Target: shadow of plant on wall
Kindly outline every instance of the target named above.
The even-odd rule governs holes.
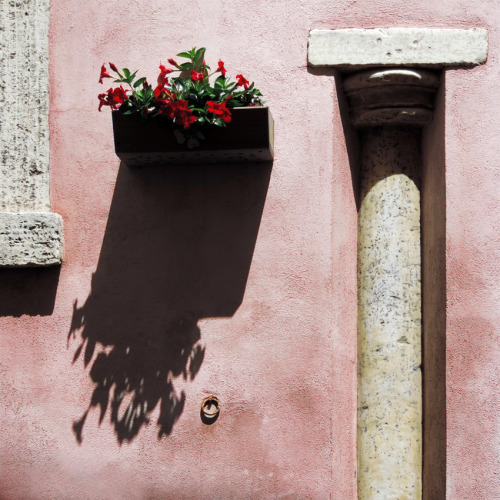
[[[95,386],[89,406],[80,419],[74,422],[73,427],[78,442],[82,443],[82,430],[88,414],[92,407],[100,407],[99,423],[101,424],[109,404],[110,418],[120,442],[133,440],[142,426],[149,423],[151,413],[160,403],[160,416],[157,423],[159,428],[158,437],[170,434],[174,424],[182,412],[185,399],[185,393],[176,394],[174,387],[174,379],[181,376],[185,379],[193,380],[203,360],[205,350],[200,343],[200,332],[196,324],[186,318],[170,325],[165,329],[164,334],[153,337],[149,335],[145,343],[140,342],[142,335],[138,336],[139,342],[135,342],[131,339],[127,342],[118,341],[112,346],[103,346],[93,361],[89,375]],[[74,362],[78,359],[83,352],[85,367],[93,358],[97,342],[88,338],[83,338],[75,353]],[[73,316],[74,322],[72,329],[78,325],[84,326],[84,308],[79,309],[75,307]]]
[[[77,342],[73,362],[82,360],[94,387],[87,409],[72,425],[78,443],[83,441],[83,430],[90,412],[99,410],[99,425],[108,414],[119,443],[133,440],[144,426],[157,416],[158,438],[169,435],[183,410],[186,394],[174,386],[193,380],[202,365],[205,353],[198,322],[203,317],[232,317],[242,301],[262,213],[271,171],[271,164],[240,164],[131,169],[121,164],[97,269],[93,276],[91,294],[80,308],[75,301],[68,346]]]

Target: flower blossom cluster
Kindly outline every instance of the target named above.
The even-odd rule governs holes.
[[[109,63],[109,69],[103,63],[98,83],[110,78],[120,85],[98,95],[99,111],[106,105],[113,110],[119,110],[125,114],[139,113],[144,119],[163,117],[173,123],[177,132],[176,136],[185,138],[202,137],[201,131],[206,125],[227,126],[231,121],[231,109],[236,107],[262,105],[261,92],[241,74],[236,75],[236,82],[226,77],[227,71],[223,61],[219,60],[216,68],[212,73],[205,61],[205,48],[188,50],[177,55],[189,61],[179,63],[173,59],[168,59],[168,66],[160,64],[160,71],[154,87],[144,78],[136,78],[137,71],[132,73],[127,67],[119,70],[114,63]],[[215,79],[212,86],[210,81],[213,75]]]

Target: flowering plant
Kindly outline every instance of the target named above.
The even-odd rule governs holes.
[[[151,86],[144,77],[136,78],[137,71],[133,72],[126,68],[119,70],[113,63],[109,63],[110,70],[114,76],[108,72],[105,64],[102,65],[99,82],[103,84],[103,79],[110,78],[121,85],[98,95],[100,112],[103,106],[108,106],[113,110],[120,110],[124,115],[138,113],[144,120],[159,116],[167,119],[174,124],[174,132],[179,143],[186,143],[189,148],[198,147],[200,139],[205,139],[202,130],[207,126],[226,127],[231,121],[231,108],[262,105],[261,92],[240,74],[236,76],[236,82],[226,77],[226,71],[223,60],[219,60],[217,67],[212,73],[204,58],[206,48],[194,49],[176,55],[189,61],[178,64],[174,59],[168,59],[169,68],[160,63],[156,87]],[[212,85],[209,78],[218,73]]]

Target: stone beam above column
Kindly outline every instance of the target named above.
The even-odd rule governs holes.
[[[390,28],[388,29],[364,29],[312,30],[309,35],[308,60],[310,66],[333,66],[345,71],[372,67],[391,66],[420,66],[440,68],[448,66],[472,66],[485,63],[487,56],[487,29],[456,29]]]

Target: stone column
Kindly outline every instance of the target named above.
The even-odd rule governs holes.
[[[353,126],[362,127],[361,138],[360,206],[358,224],[358,486],[360,499],[421,499],[422,485],[422,385],[421,362],[421,311],[420,148],[420,128],[432,119],[433,95],[439,84],[439,78],[432,72],[412,69],[376,69],[355,74],[345,79],[344,87],[350,103]]]
[[[488,32],[483,29],[376,28],[372,29],[353,29],[311,30],[308,42],[308,62],[309,66],[335,68],[344,74],[345,89],[350,101],[352,124],[362,129],[361,182],[361,205],[359,213],[358,280],[358,385],[358,458],[359,498],[364,499],[412,499],[421,497],[422,467],[421,299],[419,170],[420,166],[420,134],[418,128],[432,120],[433,94],[438,84],[437,74],[423,68],[438,70],[445,68],[470,67],[487,62]],[[440,453],[426,453],[426,491],[429,498],[444,498],[443,474],[444,464]],[[432,438],[444,431],[445,414],[425,422],[427,436]],[[432,261],[444,258],[444,253],[427,251],[427,269],[442,269],[445,263]],[[444,380],[433,381],[427,373],[426,387],[434,383],[444,387]],[[440,303],[445,303],[445,286],[438,292]],[[444,369],[432,371],[429,375],[444,374]],[[436,443],[425,442],[426,450],[432,448]],[[428,225],[431,217],[428,212],[423,222]],[[429,309],[424,314],[430,324]],[[428,240],[426,248],[434,248]],[[429,361],[436,363],[436,355]],[[438,483],[441,493],[435,490]]]

